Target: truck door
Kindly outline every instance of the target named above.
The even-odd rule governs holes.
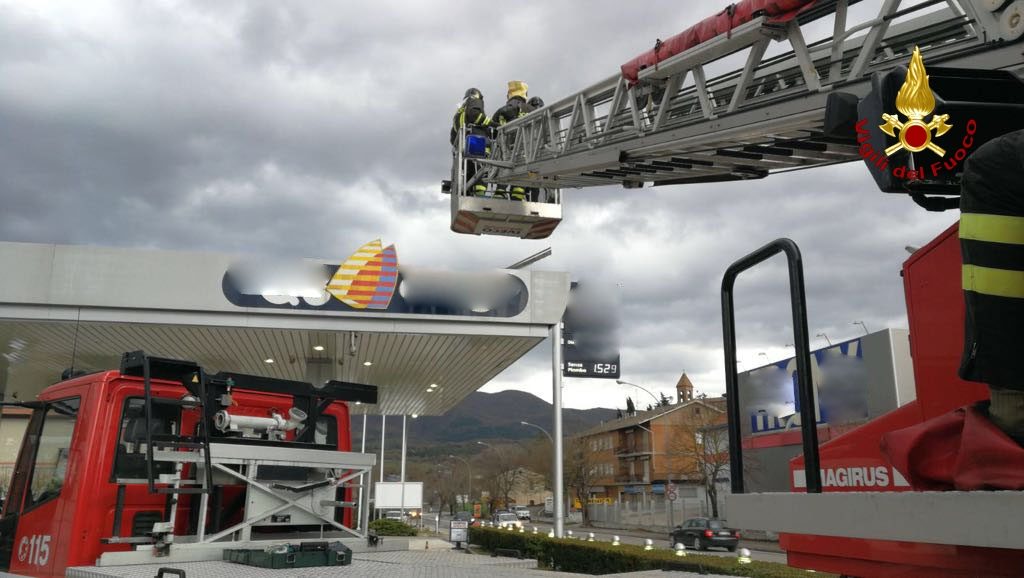
[[[33,576],[51,576],[57,548],[64,547],[61,557],[66,555],[66,545],[62,545],[61,528],[67,526],[63,521],[66,500],[59,499],[70,492],[70,488],[65,488],[71,445],[81,398],[75,397],[47,403],[34,411],[26,431],[0,521],[0,569]]]

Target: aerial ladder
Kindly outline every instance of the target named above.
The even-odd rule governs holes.
[[[619,184],[626,188],[758,179],[774,173],[860,160],[858,143],[849,135],[836,133],[826,122],[826,103],[835,91],[862,97],[870,91],[872,74],[906,64],[916,46],[931,67],[1021,72],[1021,47],[1013,42],[1024,36],[1024,1],[962,0],[908,2],[881,0],[874,18],[848,25],[848,9],[861,0],[745,0],[711,16],[622,65],[618,73],[498,128],[488,147],[478,146],[476,182],[487,183],[489,188],[514,186],[555,191],[545,203],[518,203],[493,196],[475,197],[465,176],[465,163],[472,158],[465,134],[456,145],[453,178],[444,188],[451,193],[451,225],[454,232],[541,238],[530,230],[535,226],[547,237],[561,221],[562,190]],[[741,61],[743,67],[713,76],[708,71]],[[774,43],[791,48],[775,56],[765,57]],[[828,31],[831,18],[831,34],[813,41],[814,32]]]
[[[939,197],[957,194],[963,157],[957,145],[968,135],[981,142],[1024,125],[1024,0],[871,1],[874,16],[853,25],[847,12],[858,0],[744,0],[664,41],[621,66],[619,73],[499,128],[478,173],[483,182],[539,188],[569,189],[619,184],[630,190],[651,186],[762,179],[771,174],[863,160],[882,191]],[[777,531],[792,566],[853,576],[1024,576],[1024,528],[1021,492],[920,492],[890,476],[886,488],[838,488],[824,480],[825,473],[844,468],[887,467],[878,445],[883,434],[910,426],[987,397],[984,385],[960,381],[956,374],[962,343],[963,306],[959,283],[960,256],[955,224],[909,257],[903,271],[918,399],[819,446],[807,341],[806,305],[799,249],[790,240],[778,240],[737,261],[727,272],[722,287],[733,490],[728,502],[730,523],[737,527]],[[788,256],[798,366],[803,453],[790,462],[791,492],[748,493],[744,485],[731,284],[740,273],[781,252]],[[858,139],[857,122],[866,110],[875,130],[902,131],[912,123],[882,121],[884,99],[895,96],[893,81],[903,82],[912,58],[927,62],[938,115],[952,109],[953,132],[941,142],[949,147],[944,171],[928,170],[929,157],[908,149],[882,157],[877,151],[894,147],[893,138]],[[463,209],[474,212],[461,193],[452,196],[453,229]],[[712,76],[709,70],[742,61],[742,67]],[[788,51],[767,58],[773,43],[788,43]],[[896,165],[918,176],[891,179]],[[811,41],[815,31],[826,36]]]

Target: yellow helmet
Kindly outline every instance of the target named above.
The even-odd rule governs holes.
[[[528,85],[523,81],[514,80],[508,82],[508,89],[507,98],[511,99],[512,97],[517,96],[522,97],[525,101],[526,95],[527,97]]]

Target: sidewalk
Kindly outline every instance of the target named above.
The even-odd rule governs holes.
[[[487,555],[472,555],[451,551],[432,550],[428,552],[390,552],[354,554],[352,564],[348,566],[273,570],[240,565],[223,561],[195,562],[171,565],[191,576],[210,578],[236,578],[240,576],[259,578],[375,578],[383,576],[391,578],[494,578],[547,577],[584,578],[588,575],[537,569],[537,560],[492,557]],[[152,578],[165,563],[114,567],[69,568],[67,575],[71,578]],[[633,578],[648,577],[697,578],[699,574],[687,572],[667,572],[660,570],[609,575],[608,578]],[[699,578],[715,578],[715,575],[704,575]]]

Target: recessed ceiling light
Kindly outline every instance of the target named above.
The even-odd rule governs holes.
[[[426,391],[426,392],[431,393],[433,393],[435,390],[431,388],[427,388]]]
[[[366,361],[362,363],[364,364],[362,365],[367,366],[372,366],[373,363],[370,361]]]
[[[436,383],[432,383],[427,387],[432,388],[436,388],[437,386],[437,384]]]
[[[314,347],[313,345],[313,350],[318,351],[322,351],[325,349],[324,346],[320,345],[315,345]]]
[[[266,358],[264,361],[265,363],[270,364],[274,363],[274,359],[272,358]]]
[[[361,401],[358,401],[358,399],[355,403],[355,405],[361,405]]]
[[[490,311],[490,307],[482,305],[478,305],[471,308],[471,311],[475,313],[485,313],[489,311]]]
[[[411,414],[411,416],[413,419],[417,419],[418,418],[418,414]]]

